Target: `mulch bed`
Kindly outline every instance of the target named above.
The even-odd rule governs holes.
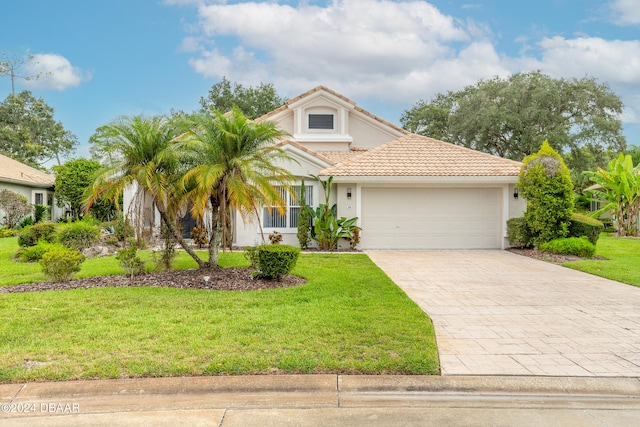
[[[526,256],[536,259],[541,260],[555,264],[562,264],[566,262],[580,260],[585,259],[574,255],[562,255],[543,252],[535,248],[529,249],[510,248],[506,250],[519,255]],[[593,257],[592,259],[604,259],[606,258],[600,257]]]
[[[297,286],[306,283],[305,279],[295,276],[286,276],[278,280],[252,279],[250,274],[253,270],[245,268],[214,268],[210,269],[195,269],[157,272],[134,276],[132,280],[131,276],[109,276],[75,279],[64,282],[50,282],[32,283],[0,287],[0,294],[5,293],[30,292],[111,287],[169,287],[185,289],[240,291],[246,291],[262,289],[271,289]],[[204,280],[204,276],[210,276],[207,284]]]

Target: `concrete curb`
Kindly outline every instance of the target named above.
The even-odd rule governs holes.
[[[4,402],[16,399],[57,399],[117,395],[155,395],[227,393],[413,393],[422,392],[521,394],[608,395],[640,397],[640,378],[564,377],[516,377],[494,376],[455,376],[351,375],[320,374],[316,375],[267,375],[151,378],[29,383],[0,385],[0,399]]]

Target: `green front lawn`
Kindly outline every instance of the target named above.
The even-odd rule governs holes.
[[[272,373],[299,373],[436,374],[440,371],[433,328],[429,318],[364,254],[302,254],[294,273],[308,279],[308,283],[300,287],[243,292],[188,290],[169,288],[109,288],[0,295],[0,382],[161,376]],[[17,265],[6,258],[7,239],[0,239],[0,282],[7,284],[20,275],[41,280],[23,265]],[[108,259],[86,261],[82,273],[121,271],[115,261]],[[247,266],[240,253],[221,253],[223,262],[228,265]],[[180,261],[183,268],[193,262],[185,258]]]
[[[636,286],[640,286],[640,238],[626,238],[614,237],[602,234],[597,243],[595,255],[606,258],[606,260],[584,260],[568,262],[563,264],[564,266],[596,275]]]

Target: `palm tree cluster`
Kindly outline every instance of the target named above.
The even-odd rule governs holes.
[[[230,241],[232,212],[238,212],[243,220],[258,214],[260,206],[284,206],[282,197],[276,186],[289,184],[293,179],[287,170],[278,165],[278,161],[290,159],[282,150],[273,147],[273,141],[285,135],[273,122],[252,122],[236,107],[226,114],[216,111],[191,115],[180,115],[170,118],[159,116],[125,116],[99,129],[96,140],[111,164],[104,168],[86,194],[85,206],[86,210],[101,197],[112,199],[120,197],[126,187],[132,187],[137,198],[132,202],[144,206],[153,205],[160,216],[162,224],[177,241],[202,268],[218,265],[218,252],[221,242]],[[207,262],[203,261],[183,239],[178,219],[186,207],[190,207],[192,216],[202,224],[206,221],[209,229],[208,242],[209,256]]]

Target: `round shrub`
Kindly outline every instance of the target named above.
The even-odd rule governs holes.
[[[569,227],[569,237],[587,237],[590,242],[595,245],[598,239],[600,234],[604,229],[604,225],[601,221],[583,214],[573,213]]]
[[[253,266],[258,269],[260,277],[268,279],[279,279],[283,276],[289,274],[295,266],[300,253],[300,248],[289,245],[277,244],[279,245],[263,245],[247,249],[247,256],[251,261]]]
[[[507,230],[509,243],[511,247],[520,248],[528,248],[533,246],[533,236],[524,217],[520,217],[518,218],[512,218],[507,221]]]
[[[54,242],[56,233],[57,223],[47,222],[33,225],[26,227],[22,230],[18,239],[18,244],[24,247],[33,246],[37,244],[40,239],[49,242]]]
[[[8,226],[3,226],[1,227],[0,228],[0,238],[14,237],[18,235],[19,231],[15,229],[7,227]]]
[[[67,248],[59,244],[54,243],[50,243],[43,240],[40,240],[36,245],[27,247],[21,248],[15,256],[23,262],[33,262],[41,260],[44,254],[51,251],[58,250],[63,250]]]
[[[81,265],[85,259],[81,252],[73,249],[67,249],[63,250],[57,250],[48,252],[43,255],[40,263],[43,272],[47,278],[52,281],[62,281],[69,280],[73,275],[73,274],[81,270]]]
[[[571,237],[569,238],[561,238],[552,240],[541,245],[539,249],[545,252],[547,252],[564,255],[575,255],[584,258],[588,258],[593,256],[595,252],[595,246],[585,237]]]
[[[83,221],[79,221],[60,225],[59,227],[57,235],[58,242],[69,248],[79,250],[85,249],[97,243],[100,237],[100,227],[96,225]]]

